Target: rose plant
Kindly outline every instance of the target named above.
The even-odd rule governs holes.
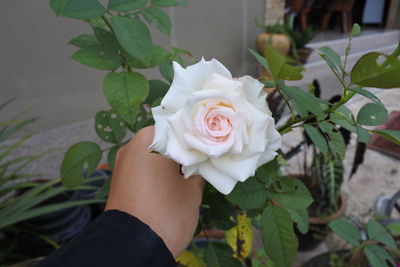
[[[156,123],[156,132],[152,149],[172,158],[182,165],[182,171],[185,177],[195,174],[200,174],[209,181],[204,193],[199,229],[208,240],[206,248],[199,248],[195,242],[178,260],[181,264],[187,265],[204,263],[208,266],[241,266],[248,263],[252,253],[253,225],[260,228],[265,253],[276,266],[291,266],[298,247],[293,225],[305,232],[308,228],[308,217],[307,208],[313,201],[306,187],[297,179],[283,176],[280,170],[281,165],[286,164],[280,146],[280,136],[290,131],[295,127],[307,127],[311,134],[312,143],[328,157],[333,158],[343,152],[343,144],[332,121],[343,127],[349,125],[361,141],[367,142],[372,131],[400,144],[400,135],[398,131],[382,130],[376,132],[363,127],[384,122],[386,110],[373,94],[362,87],[400,88],[400,71],[399,48],[390,56],[374,52],[364,55],[349,72],[337,53],[329,48],[321,49],[321,55],[344,87],[339,101],[333,104],[317,98],[311,93],[285,84],[285,80],[300,80],[302,68],[292,64],[291,59],[268,47],[263,58],[253,50],[249,50],[268,72],[268,77],[263,77],[264,87],[274,88],[282,96],[290,111],[290,116],[277,130],[265,100],[266,96],[259,81],[247,76],[235,79],[225,67],[216,60],[204,60],[185,68],[180,55],[189,53],[176,47],[169,50],[153,44],[147,25],[154,24],[161,31],[168,34],[171,28],[171,22],[162,8],[185,4],[184,0],[108,0],[105,7],[98,0],[51,0],[50,5],[57,15],[82,20],[90,24],[94,34],[83,34],[71,40],[70,44],[79,47],[71,58],[90,67],[111,71],[104,77],[103,92],[112,109],[98,112],[95,119],[95,129],[100,139],[112,145],[104,149],[94,142],[81,142],[70,147],[64,157],[61,168],[61,177],[66,186],[73,188],[84,182],[100,162],[103,152],[108,151],[107,160],[112,170],[116,152],[126,141],[125,137],[128,130],[133,133],[144,126]],[[356,118],[351,114],[339,111],[342,106],[357,93],[373,101],[361,109]],[[158,67],[165,80],[149,80],[140,73],[140,69]],[[224,240],[216,242],[209,238],[206,231],[210,226],[227,231]],[[352,34],[357,35],[360,29],[356,26]]]

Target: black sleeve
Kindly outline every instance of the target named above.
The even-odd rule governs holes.
[[[172,255],[164,243],[162,239],[145,224],[138,219],[126,213],[116,210],[110,210],[102,214],[76,237],[70,242],[47,257],[35,266],[42,267],[97,267],[110,266],[114,267],[135,266],[154,267],[158,266],[165,267],[176,267],[177,265]]]

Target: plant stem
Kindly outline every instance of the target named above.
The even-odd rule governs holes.
[[[325,114],[328,114],[334,111],[341,106],[350,100],[355,94],[355,92],[350,92],[350,93],[346,95],[344,94],[340,100],[331,106],[332,107],[324,111]],[[290,121],[284,125],[278,128],[278,131],[281,133],[285,131],[292,126],[297,123],[306,121],[310,119],[316,118],[316,115],[312,115],[314,114],[295,119]],[[346,91],[347,93],[347,88],[350,86],[345,87],[345,93]]]

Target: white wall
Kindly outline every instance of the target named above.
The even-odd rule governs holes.
[[[102,78],[106,72],[93,69],[79,64],[69,59],[75,48],[67,44],[70,38],[90,31],[89,27],[80,21],[63,18],[56,18],[48,6],[48,1],[44,0],[29,1],[25,0],[0,0],[0,101],[13,97],[17,98],[16,102],[5,111],[1,111],[0,118],[9,116],[30,107],[35,107],[31,114],[42,117],[33,128],[39,131],[93,118],[97,110],[108,108],[102,95]],[[262,20],[264,9],[264,0],[189,0],[189,6],[168,9],[173,21],[173,33],[170,38],[155,31],[153,37],[156,43],[163,45],[173,45],[190,50],[197,59],[203,56],[207,59],[216,58],[228,67],[234,75],[256,74],[256,65],[244,47],[254,47],[255,37],[261,30],[256,27],[254,22],[255,16]],[[150,78],[159,77],[158,71],[146,71]]]

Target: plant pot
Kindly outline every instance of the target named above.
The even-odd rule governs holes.
[[[309,231],[305,234],[295,231],[299,241],[299,251],[306,251],[311,250],[317,247],[324,240],[328,233],[329,229],[327,225],[332,221],[343,216],[345,212],[346,206],[346,200],[345,196],[341,194],[340,197],[340,206],[338,210],[333,214],[329,216],[320,218],[318,217],[310,217],[309,219],[310,227]]]
[[[301,63],[304,64],[306,63],[309,57],[313,50],[312,48],[308,48],[307,47],[303,48],[297,49],[297,55]]]
[[[289,38],[284,34],[279,34],[265,33],[265,32],[259,34],[256,39],[256,46],[259,53],[264,56],[264,51],[266,47],[271,46],[282,53],[286,55],[289,53],[291,43]]]

